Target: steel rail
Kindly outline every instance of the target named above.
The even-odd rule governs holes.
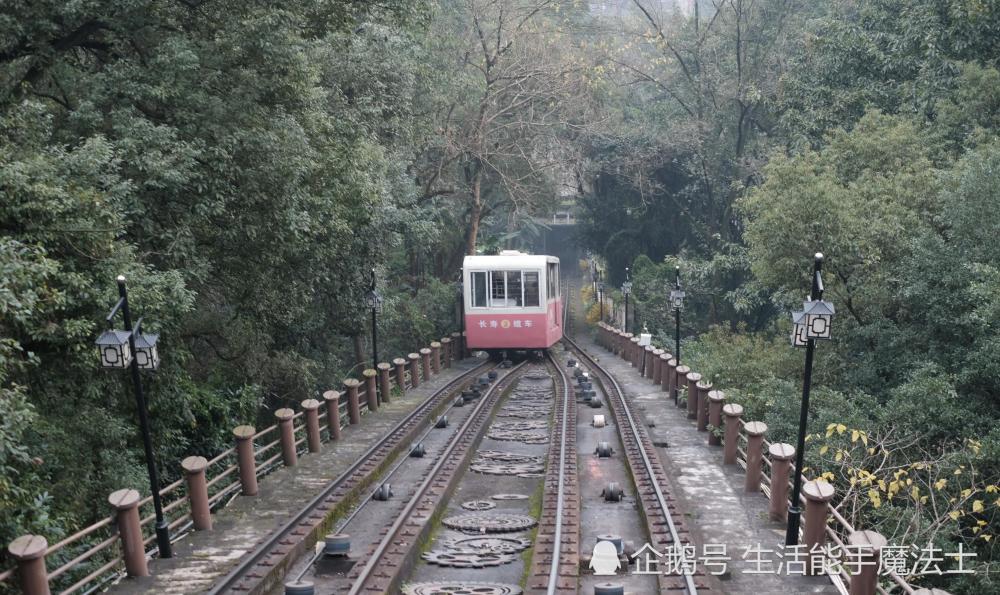
[[[566,436],[570,420],[568,419],[570,394],[569,393],[569,381],[564,372],[550,352],[546,350],[546,356],[556,369],[563,384],[563,404],[562,427],[560,432],[559,471],[558,479],[557,506],[552,558],[547,589],[547,595],[555,595],[558,584],[558,574],[561,556],[562,527],[563,521],[565,495],[564,492],[566,456]],[[577,422],[574,418],[573,423]]]
[[[509,386],[509,382],[527,362],[523,361],[511,369],[509,373],[502,378],[497,379],[494,383],[478,401],[475,407],[457,431],[453,434],[446,447],[439,456],[427,475],[407,502],[362,568],[347,595],[357,595],[362,591],[376,566],[392,543],[403,524],[411,515],[454,452],[471,426],[478,422],[477,418],[491,401],[491,397],[503,387]]]
[[[564,341],[572,347],[580,357],[586,360],[591,369],[599,371],[601,375],[607,379],[614,390],[625,414],[628,425],[634,437],[637,448],[642,458],[646,471],[651,479],[651,484],[654,490],[657,502],[665,517],[670,535],[675,544],[681,544],[680,537],[663,493],[657,481],[649,456],[644,445],[634,417],[625,397],[625,393],[613,375],[601,366],[574,341],[568,337],[564,336]],[[691,574],[683,574],[686,589],[689,594],[694,595],[698,592]]]
[[[230,589],[247,574],[250,569],[271,551],[301,522],[342,484],[346,481],[365,464],[384,443],[384,438],[370,447],[347,469],[331,482],[304,507],[278,529],[272,532],[269,538],[251,552],[244,556],[236,567],[228,573],[207,592],[208,595],[218,595]],[[485,369],[495,367],[495,362],[486,361],[482,364],[464,373],[434,392],[409,414],[397,423],[385,437],[391,437],[404,429],[410,422],[431,411],[437,406],[436,402],[441,395],[453,391],[456,386],[462,384],[471,376],[475,376]]]

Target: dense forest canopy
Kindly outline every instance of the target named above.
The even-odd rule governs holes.
[[[788,442],[795,433],[802,354],[787,347],[788,315],[808,289],[811,254],[825,252],[827,295],[836,305],[835,338],[818,349],[809,465],[839,485],[852,516],[900,541],[966,545],[977,552],[975,575],[920,580],[962,594],[994,591],[1000,511],[1000,247],[1000,5],[980,0],[616,0],[348,0],[268,2],[257,0],[19,0],[0,10],[0,544],[28,531],[58,538],[106,514],[105,496],[118,487],[144,485],[143,459],[125,378],[98,372],[92,344],[116,298],[115,276],[127,276],[135,308],[161,337],[162,367],[148,384],[156,457],[170,480],[182,455],[227,448],[232,428],[336,385],[366,364],[365,294],[372,267],[387,303],[380,324],[383,352],[396,355],[455,329],[455,277],[463,254],[522,246],[543,231],[538,222],[571,202],[579,212],[578,241],[601,262],[613,287],[631,266],[636,322],[665,338],[673,333],[664,290],[679,265],[689,298],[684,320],[685,351],[711,379]]]

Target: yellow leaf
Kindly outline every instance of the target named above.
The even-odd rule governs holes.
[[[852,443],[857,442],[860,436],[860,435],[857,429],[853,430],[852,429],[851,440]]]
[[[839,449],[838,449],[835,456],[835,461],[841,461],[843,458],[843,451]]]
[[[869,448],[868,451],[869,455],[874,455],[875,451],[875,448]]]
[[[875,508],[879,508],[881,504],[880,494],[874,489],[869,489],[868,494],[869,498]]]
[[[917,486],[913,486],[910,492],[911,497],[915,500],[919,500],[919,490]]]
[[[1000,488],[996,485],[987,485],[985,489],[986,493],[993,493],[999,490]]]
[[[970,496],[972,491],[972,490],[968,488],[961,491],[961,497],[966,498]]]
[[[954,471],[954,475],[961,475],[962,471],[961,469],[957,469]]]
[[[935,489],[940,490],[944,488],[947,484],[947,480],[942,478],[935,482],[934,485]]]
[[[920,501],[921,504],[925,504],[927,502],[928,498],[928,496],[921,496]]]
[[[977,513],[982,512],[984,508],[982,500],[975,500],[973,503],[972,511]]]
[[[825,455],[829,448],[827,445],[825,445],[821,447],[819,451],[820,455]]]
[[[988,542],[992,539],[992,535],[986,534],[984,534],[980,536],[983,540]]]
[[[978,520],[977,521],[977,525],[981,527],[982,526],[984,526],[988,523],[984,520],[980,520],[982,519]]]
[[[838,425],[835,423],[831,423],[825,428],[828,430],[832,430]]]
[[[977,526],[972,527],[973,534],[977,534],[980,532],[981,528]]]
[[[949,512],[949,516],[950,516],[952,520],[956,520],[961,516],[961,512],[956,510],[954,511]]]
[[[838,434],[842,434],[847,430],[846,426],[842,424],[838,424],[836,427]]]
[[[861,439],[863,444],[867,447],[868,443],[868,438],[866,433],[862,431],[863,432],[860,432]]]

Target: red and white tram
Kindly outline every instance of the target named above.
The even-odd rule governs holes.
[[[498,256],[466,256],[463,265],[465,328],[468,347],[474,350],[494,351],[504,349],[546,349],[562,339],[562,315],[563,305],[560,292],[559,259],[552,256],[527,254],[516,251],[504,251]]]

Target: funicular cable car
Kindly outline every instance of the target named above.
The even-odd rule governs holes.
[[[467,344],[470,349],[497,352],[503,350],[537,350],[549,348],[562,338],[562,302],[560,290],[559,259],[552,256],[527,254],[517,251],[502,251],[500,255],[484,255],[466,256],[463,263],[463,293]]]

